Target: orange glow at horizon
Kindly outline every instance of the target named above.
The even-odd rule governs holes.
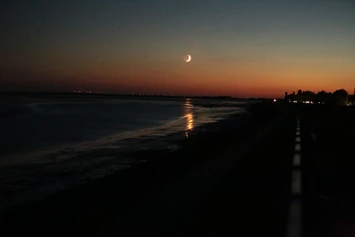
[[[189,68],[176,68],[167,65],[166,67],[137,67],[134,71],[134,66],[109,70],[103,72],[97,68],[88,69],[86,73],[72,72],[57,70],[49,71],[45,73],[25,73],[20,74],[12,73],[12,82],[16,82],[16,77],[20,78],[29,75],[37,80],[31,84],[51,84],[59,88],[64,87],[71,91],[72,89],[81,85],[94,87],[87,89],[95,90],[95,88],[106,91],[116,91],[121,92],[126,89],[129,92],[154,93],[180,94],[183,95],[209,95],[213,96],[224,95],[228,96],[267,97],[276,97],[283,96],[285,91],[309,90],[316,92],[323,90],[330,92],[343,88],[350,94],[353,93],[355,73],[353,77],[351,72],[339,74],[316,71],[312,73],[291,71],[287,74],[281,70],[242,68],[228,68],[224,67],[220,68],[209,66],[204,67],[199,65]],[[17,84],[26,83],[18,81]],[[342,80],[335,80],[337,78]]]
[[[323,90],[331,92],[341,88],[347,90],[349,94],[353,92],[355,73],[355,69],[346,65],[335,65],[327,67],[325,63],[314,64],[310,66],[298,60],[283,63],[276,60],[256,61],[248,60],[230,61],[222,59],[214,61],[197,54],[194,61],[187,63],[176,58],[164,61],[152,61],[135,58],[129,58],[125,60],[120,60],[115,64],[109,61],[99,64],[88,59],[80,64],[65,64],[59,61],[54,65],[52,60],[44,61],[36,66],[30,65],[22,67],[23,74],[18,74],[19,69],[11,73],[19,78],[26,77],[36,78],[37,83],[48,84],[71,91],[78,87],[94,87],[86,89],[108,91],[112,92],[159,93],[186,95],[223,96],[252,97],[279,97],[284,95],[285,91],[291,93],[299,89],[317,92]],[[26,82],[17,82],[18,85]],[[28,73],[31,69],[32,73]]]

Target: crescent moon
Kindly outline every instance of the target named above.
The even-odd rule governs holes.
[[[188,56],[188,60],[187,58],[186,62],[190,62],[191,60],[191,56],[190,55],[186,55]]]

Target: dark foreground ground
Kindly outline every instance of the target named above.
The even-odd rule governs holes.
[[[304,183],[305,205],[305,230],[308,236],[321,236],[325,237],[334,236],[344,237],[355,236],[355,127],[355,107],[342,107],[334,108],[310,106],[303,108],[300,118],[301,124],[302,148],[304,176],[303,183]]]
[[[355,236],[351,229],[355,224],[355,197],[354,193],[355,167],[353,151],[355,123],[355,109],[350,107],[338,108],[276,104],[259,104],[253,111],[251,118],[241,126],[231,124],[212,136],[189,139],[183,149],[166,157],[162,157],[158,154],[148,162],[103,179],[54,196],[43,202],[31,204],[2,214],[0,236],[14,236],[22,234],[37,236],[166,236],[284,236],[288,220],[288,210],[290,198],[292,162],[295,142],[296,118],[300,117],[301,141],[301,163],[303,188],[301,198],[303,206],[303,236]]]

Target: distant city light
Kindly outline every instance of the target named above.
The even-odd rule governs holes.
[[[276,102],[276,99],[272,100],[275,102]]]

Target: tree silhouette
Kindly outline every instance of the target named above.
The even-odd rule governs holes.
[[[338,89],[340,90],[337,90],[333,93],[327,92],[323,90],[317,93],[316,93],[312,91],[306,91],[298,90],[297,94],[296,95],[294,91],[292,94],[285,93],[285,100],[290,101],[296,101],[300,102],[305,101],[310,101],[316,103],[341,105],[345,105],[348,103],[348,99],[349,97],[347,91],[343,89]]]
[[[299,102],[303,100],[302,91],[303,90],[298,90],[297,97],[297,101],[299,101]]]
[[[348,94],[346,90],[342,89],[338,90],[336,90],[333,94],[333,98],[332,98],[334,103],[338,105],[346,105],[348,101]]]
[[[322,102],[329,103],[330,101],[331,93],[327,93],[327,92],[323,90],[319,92],[316,95],[316,101],[318,102]]]

